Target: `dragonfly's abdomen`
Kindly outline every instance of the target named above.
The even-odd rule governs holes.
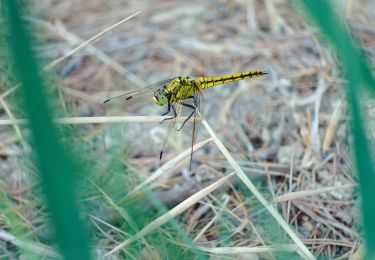
[[[259,77],[263,75],[267,74],[267,72],[258,70],[254,70],[250,71],[223,76],[217,77],[207,78],[209,77],[202,77],[195,80],[199,83],[200,83],[199,89],[203,90],[204,89],[223,84],[246,79]]]
[[[154,102],[159,105],[165,105],[169,103],[173,103],[179,100],[183,100],[189,97],[193,96],[196,91],[203,90],[214,86],[232,82],[246,79],[259,77],[266,74],[268,72],[257,70],[250,71],[223,76],[210,78],[206,77],[202,77],[195,79],[191,79],[188,77],[179,77],[174,79],[169,85],[162,89],[158,90],[155,94],[153,98]]]

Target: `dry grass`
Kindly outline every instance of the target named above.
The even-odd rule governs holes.
[[[331,258],[352,256],[358,248],[360,239],[354,173],[348,146],[344,94],[334,60],[329,50],[318,41],[314,32],[285,1],[194,1],[190,3],[171,1],[129,1],[125,3],[96,0],[84,4],[68,1],[57,3],[48,0],[32,8],[39,18],[28,19],[38,30],[38,36],[44,43],[36,49],[47,64],[44,69],[55,72],[58,80],[59,104],[64,116],[56,121],[65,124],[87,124],[88,128],[80,133],[86,137],[96,136],[103,145],[97,156],[107,152],[106,148],[115,142],[104,126],[96,124],[126,123],[130,150],[126,163],[130,172],[144,179],[127,188],[130,198],[149,183],[159,199],[170,207],[169,211],[148,224],[132,236],[123,233],[115,224],[118,220],[131,222],[126,213],[105,191],[97,187],[113,211],[114,218],[108,218],[109,213],[92,215],[94,231],[102,235],[96,242],[103,255],[108,255],[138,240],[178,216],[184,231],[202,251],[214,256],[256,254],[260,257],[273,258],[272,252],[296,252],[305,258],[322,257]],[[188,157],[189,129],[166,155],[165,164],[159,168],[159,150],[165,127],[159,124],[142,124],[159,122],[163,119],[151,104],[125,111],[129,116],[106,117],[100,109],[101,101],[129,89],[136,89],[171,76],[213,76],[245,71],[250,69],[266,69],[271,73],[266,77],[207,90],[205,94],[205,118],[198,142],[209,136],[195,153],[192,174],[188,170],[188,162],[181,159]],[[35,185],[25,174],[32,170],[18,164],[25,154],[30,153],[25,130],[20,127],[25,121],[16,118],[9,100],[16,87],[7,91],[1,88],[0,151],[2,163],[0,174],[5,191],[15,202],[16,207],[31,231],[41,223],[32,219],[36,212],[31,207],[30,189]],[[342,6],[342,11],[370,53],[374,45],[373,16],[366,12],[366,4],[347,1]],[[53,256],[53,252],[44,245],[24,244],[8,233],[6,221],[0,222],[0,239],[38,253],[46,250],[45,255]],[[260,217],[267,210],[282,229],[276,231],[286,235],[283,240],[274,239]],[[231,239],[230,245],[225,244],[220,232],[224,225]],[[139,255],[153,252],[146,239],[141,241],[145,248]],[[244,195],[249,190],[254,196]],[[119,21],[125,22],[113,27]],[[168,241],[178,244],[182,241]]]

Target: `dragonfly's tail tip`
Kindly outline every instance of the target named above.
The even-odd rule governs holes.
[[[161,151],[160,154],[159,159],[161,160],[162,159],[163,151]]]

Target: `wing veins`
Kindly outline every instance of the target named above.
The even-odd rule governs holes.
[[[102,107],[105,109],[110,108],[114,108],[118,106],[123,106],[130,105],[136,102],[136,100],[144,96],[152,95],[156,90],[160,88],[174,80],[176,78],[172,78],[170,79],[169,79],[158,82],[146,87],[139,90],[131,91],[125,93],[106,100],[106,101],[103,102]]]

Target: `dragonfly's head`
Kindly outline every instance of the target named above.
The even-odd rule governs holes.
[[[168,104],[168,97],[166,93],[164,88],[161,88],[154,92],[154,94],[152,98],[155,103],[160,106],[164,106],[164,105]]]

